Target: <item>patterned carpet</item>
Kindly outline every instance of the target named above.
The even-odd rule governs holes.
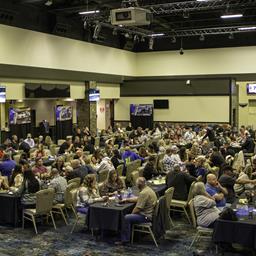
[[[56,232],[51,226],[38,225],[39,234],[35,235],[32,225],[27,224],[24,230],[20,228],[14,229],[10,227],[0,227],[0,239],[1,243],[0,250],[0,256],[86,256],[96,256],[100,255],[115,256],[126,255],[133,256],[154,256],[158,255],[167,256],[204,255],[214,255],[215,247],[208,241],[204,241],[197,243],[191,250],[189,247],[195,231],[184,221],[175,221],[175,228],[169,231],[165,240],[159,240],[159,248],[156,248],[148,236],[139,236],[140,243],[136,236],[134,245],[121,246],[117,246],[113,243],[119,238],[113,234],[105,234],[104,237],[97,241],[93,238],[91,234],[83,229],[82,224],[78,225],[74,233],[70,234],[71,225],[65,226],[60,219],[57,223],[57,228]],[[239,253],[226,253],[221,255],[250,255],[249,251],[242,251]]]

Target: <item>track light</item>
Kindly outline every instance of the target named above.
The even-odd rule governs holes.
[[[205,39],[205,37],[202,33],[199,38],[200,41],[204,41]]]
[[[100,23],[96,24],[95,29],[94,27],[93,39],[98,39],[101,29],[101,25],[99,24]]]
[[[138,42],[139,40],[139,36],[138,35],[134,35],[133,40],[135,41],[133,42]]]
[[[141,40],[141,42],[145,42],[145,39],[142,35]]]
[[[243,14],[225,14],[227,15],[222,15],[221,18],[224,19],[238,18],[243,17]]]
[[[78,13],[81,15],[85,15],[96,14],[100,12],[99,10],[94,10],[90,11],[84,11]]]
[[[183,38],[181,38],[180,45],[180,49],[179,54],[182,55],[184,54],[183,45]]]
[[[234,39],[234,34],[232,33],[230,33],[228,37],[230,40]]]
[[[151,37],[149,39],[149,50],[153,50],[154,44],[154,39],[155,38]]]
[[[115,37],[118,33],[118,32],[116,28],[114,28],[112,33]]]
[[[247,31],[256,30],[256,26],[249,26],[247,27],[241,27],[237,29],[240,31]]]
[[[172,44],[173,43],[176,43],[176,37],[174,35],[171,39]]]
[[[190,16],[190,15],[188,11],[184,11],[183,13],[183,17],[184,19],[188,19]]]
[[[45,3],[46,6],[51,6],[53,4],[53,0],[47,0]]]

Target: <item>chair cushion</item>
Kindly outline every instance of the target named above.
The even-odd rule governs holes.
[[[151,227],[152,226],[152,222],[146,222],[148,223],[134,224],[134,226],[145,227]]]
[[[36,215],[36,209],[24,209],[24,214],[32,215]]]
[[[178,200],[172,199],[171,204],[171,206],[175,206],[180,207],[178,206],[182,207],[186,207],[187,205],[187,201]]]
[[[214,231],[212,230],[214,229],[205,227],[197,226],[197,230],[200,232],[212,233]]]
[[[54,209],[64,208],[65,206],[65,204],[62,204],[61,203],[53,205],[52,209],[53,207],[53,209],[56,208]]]

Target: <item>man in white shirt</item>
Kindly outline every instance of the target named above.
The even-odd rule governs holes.
[[[191,127],[187,127],[186,130],[185,134],[184,135],[184,140],[187,142],[189,142],[193,140],[194,136],[193,132]]]
[[[28,132],[27,137],[24,141],[26,143],[31,147],[29,148],[33,148],[35,145],[35,143],[30,133],[29,134]]]

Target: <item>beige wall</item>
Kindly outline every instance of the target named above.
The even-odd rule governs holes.
[[[46,68],[64,70],[68,70],[106,74],[113,74],[125,76],[165,76],[200,75],[223,74],[245,74],[256,73],[255,63],[256,55],[256,46],[245,47],[209,49],[188,50],[181,56],[178,51],[151,52],[138,54],[122,50],[56,36],[13,27],[4,25],[0,25],[0,63],[23,66],[29,66]]]
[[[0,63],[14,65],[40,67],[45,68],[65,70],[72,70],[76,71],[101,73],[123,75],[133,75],[136,71],[136,54],[126,51],[75,40],[27,30],[3,25],[0,25]]]
[[[153,104],[154,99],[169,99],[169,109],[154,109],[154,121],[167,121],[180,122],[184,121],[191,122],[229,122],[229,96],[205,96],[189,97],[191,96],[183,97],[180,96],[176,97],[123,97],[115,102],[115,121],[130,120],[130,115],[129,108],[130,104]]]
[[[120,84],[101,83],[100,83],[97,83],[97,87],[100,91],[100,98],[103,99],[119,99],[120,97]]]
[[[243,125],[247,126],[249,125],[256,129],[256,108],[255,104],[249,104],[250,99],[251,100],[255,101],[251,103],[256,103],[256,95],[247,95],[247,87],[246,89],[247,83],[251,83],[254,81],[244,81],[238,83],[239,93],[239,103],[244,103],[248,105],[244,107],[240,107],[239,105],[239,126]]]
[[[255,58],[256,60],[256,46],[250,47],[225,48],[211,49],[185,50],[184,55],[180,55],[178,51],[167,51],[157,52],[141,53],[137,54],[137,76],[172,76],[195,75],[227,74],[239,74],[256,73]]]

